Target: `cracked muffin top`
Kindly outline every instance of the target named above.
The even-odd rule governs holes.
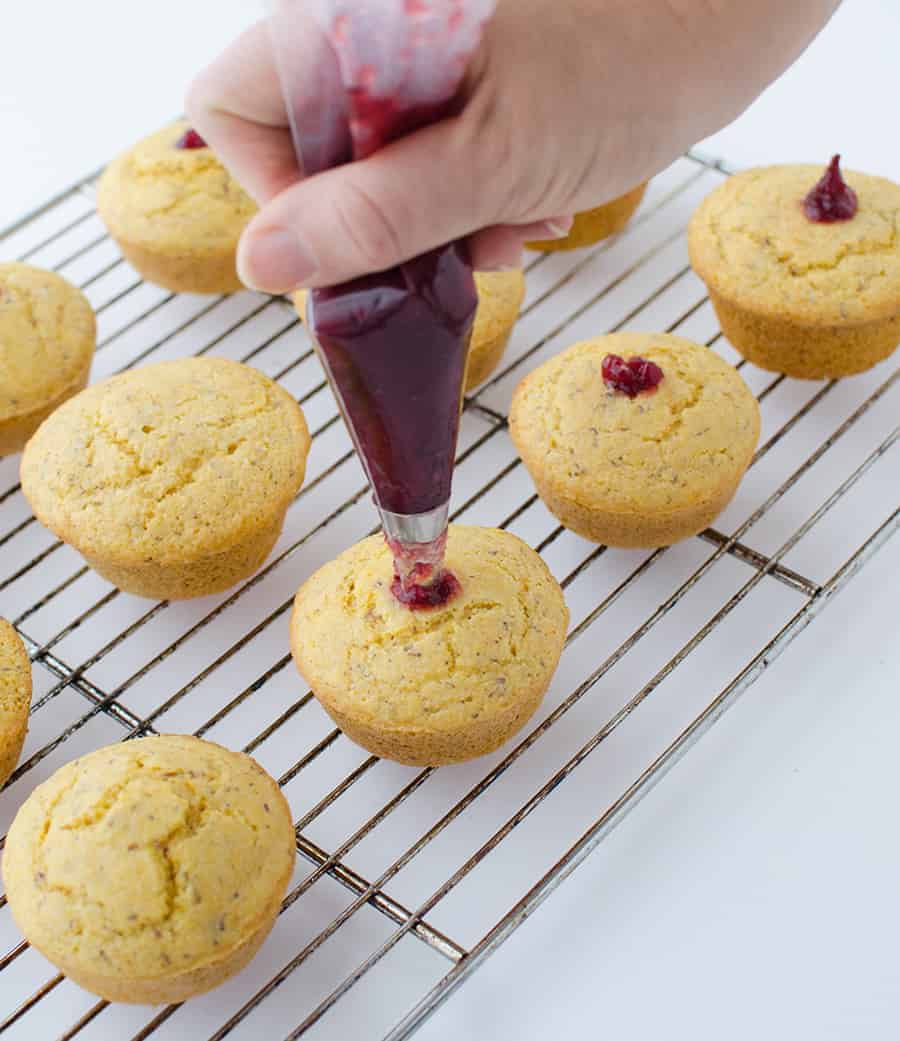
[[[14,768],[19,757],[27,729],[32,690],[32,680],[31,663],[23,642],[13,626],[4,619],[0,617],[0,785],[5,782]]]
[[[516,390],[510,412],[510,434],[529,472],[554,494],[587,507],[601,506],[610,512],[674,512],[704,502],[735,474],[744,472],[760,434],[758,404],[736,370],[711,350],[670,334],[618,333],[579,343],[546,362],[524,379]],[[645,359],[659,366],[664,377],[656,388],[631,397],[606,385],[601,368],[607,355]]]
[[[105,171],[98,186],[98,209],[114,236],[164,252],[202,251],[228,247],[237,241],[243,228],[257,210],[256,204],[232,177],[210,148],[178,148],[177,143],[188,128],[187,122],[179,121],[145,138],[112,162]]]
[[[95,338],[95,317],[88,300],[77,288],[55,273],[19,263],[1,263],[0,268],[0,422],[39,410],[66,391],[71,392],[83,385],[93,357]]]
[[[851,219],[827,223],[812,222],[804,213],[803,200],[822,175],[821,165],[786,165],[753,169],[731,177],[704,200],[692,218],[689,230],[689,245],[692,265],[710,289],[734,303],[761,315],[809,325],[853,325],[897,316],[900,306],[900,186],[886,179],[848,170],[844,177],[859,199],[857,212]]]
[[[64,400],[76,393],[87,383],[95,349],[96,323],[93,309],[84,294],[58,274],[20,263],[0,263],[0,457],[20,451],[47,415]]]
[[[227,551],[242,540],[281,522],[282,514],[302,484],[310,439],[301,408],[287,392],[257,370],[223,358],[188,358],[151,365],[113,377],[76,395],[45,421],[28,444],[22,463],[22,489],[40,522],[83,554],[125,565],[148,562],[180,563]]]
[[[194,968],[224,957],[255,931],[283,896],[294,864],[295,838],[289,807],[277,784],[249,757],[195,738],[166,734],[106,747],[65,765],[31,794],[13,821],[4,852],[3,875],[14,918],[35,946],[53,960],[88,962],[107,975],[148,979]]]
[[[484,728],[501,719],[533,689],[542,694],[557,664],[569,619],[561,589],[540,557],[516,536],[500,530],[450,525],[446,550],[446,566],[460,584],[460,592],[445,605],[425,611],[413,611],[396,600],[391,591],[393,568],[391,552],[380,534],[361,541],[315,573],[297,593],[291,625],[291,647],[297,665],[317,695],[339,714],[390,731],[453,732],[476,721]]]

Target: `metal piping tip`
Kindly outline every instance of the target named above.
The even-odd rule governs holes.
[[[448,524],[449,502],[421,514],[400,514],[379,508],[380,514],[385,535],[390,541],[398,543],[405,547],[416,545],[427,546],[434,543],[445,533]]]
[[[415,572],[437,576],[442,569],[449,512],[449,502],[422,514],[399,514],[379,508],[385,536],[394,555],[397,574],[404,583]]]

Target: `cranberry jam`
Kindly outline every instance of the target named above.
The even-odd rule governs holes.
[[[201,149],[208,147],[202,136],[193,129],[189,127],[177,141],[175,147],[179,149],[186,149],[188,150]]]
[[[473,275],[464,246],[457,244],[430,252],[389,271],[363,277],[344,285],[312,290],[315,334],[366,466],[380,507],[398,514],[418,514],[434,509],[449,500],[459,422],[461,395],[469,338],[477,304]]]
[[[832,223],[852,219],[857,212],[858,202],[856,193],[845,182],[840,169],[840,155],[835,155],[831,160],[824,174],[803,200],[803,209],[806,216],[810,221],[818,223]]]
[[[445,605],[457,595],[461,589],[460,584],[453,574],[443,569],[434,580],[429,582],[418,581],[414,575],[404,583],[397,574],[392,581],[391,592],[400,603],[412,610],[426,610]]]
[[[662,369],[653,362],[636,356],[626,360],[614,354],[607,354],[602,363],[602,376],[606,386],[631,398],[635,397],[640,393],[654,390],[662,380],[664,375]]]
[[[435,541],[428,543],[403,543],[384,536],[394,559],[394,576],[390,589],[397,601],[412,610],[426,609],[445,605],[460,592],[461,586],[455,576],[444,568],[444,563],[447,535],[446,529]]]

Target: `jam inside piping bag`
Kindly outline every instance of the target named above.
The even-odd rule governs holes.
[[[444,579],[443,563],[452,475],[470,334],[477,303],[473,274],[464,243],[451,243],[392,269],[309,293],[306,320],[371,484],[385,534],[394,555],[397,599],[412,606],[433,606],[442,599],[413,589],[456,590],[455,582]],[[494,0],[280,0],[269,24],[300,168],[307,176],[371,154],[385,144],[448,115]]]

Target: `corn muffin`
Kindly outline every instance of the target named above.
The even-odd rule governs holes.
[[[171,291],[213,294],[233,292],[242,288],[236,269],[236,250],[241,233],[258,208],[197,134],[182,120],[145,138],[111,163],[100,179],[97,198],[98,212],[124,255],[142,277]]]
[[[525,278],[522,270],[516,269],[511,271],[489,272],[475,272],[475,279],[478,296],[478,303],[468,355],[465,386],[467,391],[483,383],[495,371],[501,360],[520,312],[525,293]]]
[[[486,380],[498,366],[518,317],[525,294],[525,278],[522,269],[499,272],[475,272],[475,279],[478,296],[478,304],[470,342],[464,390],[469,391]],[[295,307],[302,320],[306,322],[306,290],[298,290],[293,296]]]
[[[509,415],[510,435],[545,504],[564,526],[593,541],[616,547],[660,547],[704,530],[731,500],[753,455],[760,429],[758,404],[736,370],[710,350],[679,337],[663,334],[619,333],[579,343],[543,364],[518,384]],[[623,383],[619,388],[608,374],[611,360],[623,366],[628,357],[655,373],[656,386],[640,391]]]
[[[22,489],[38,520],[80,552],[91,567],[123,591],[150,598],[181,599],[221,592],[253,573],[265,560],[281,532],[286,510],[302,484],[310,438],[302,410],[288,393],[258,371],[227,359],[187,358],[152,365],[121,374],[81,392],[45,421],[28,445],[21,466]]]
[[[560,239],[525,243],[529,249],[544,252],[571,250],[591,246],[622,231],[638,207],[646,191],[647,181],[624,194],[601,206],[576,214],[573,225],[568,235]]]
[[[849,171],[845,181],[857,198],[853,217],[821,221],[809,217],[803,203],[823,171],[815,165],[781,165],[751,170],[732,176],[703,201],[690,222],[689,246],[692,265],[707,287],[724,335],[746,359],[763,369],[809,379],[842,377],[868,369],[891,354],[900,340],[900,187],[887,179]]]
[[[31,664],[26,649],[12,625],[0,617],[0,785],[4,784],[17,764],[26,735],[32,690]]]
[[[566,636],[568,614],[561,589],[539,556],[518,538],[504,531],[451,525],[447,541],[446,566],[459,583],[459,593],[442,606],[416,611],[400,603],[391,592],[393,569],[391,553],[380,534],[362,541],[316,572],[297,593],[291,623],[291,647],[296,666],[331,717],[350,739],[374,754],[409,765],[440,765],[464,761],[493,751],[521,729],[537,709],[556,669]]]
[[[20,263],[0,263],[0,457],[19,452],[40,424],[56,407],[83,388],[88,380],[96,342],[96,325],[94,313],[86,297],[76,288],[59,275]]]
[[[271,930],[292,873],[295,857],[295,836],[290,809],[276,782],[252,758],[190,736],[161,735],[109,746],[66,764],[32,792],[14,819],[4,850],[3,877],[13,918],[29,942],[72,980],[106,1000],[142,1004],[176,1003],[220,985],[248,963]]]

